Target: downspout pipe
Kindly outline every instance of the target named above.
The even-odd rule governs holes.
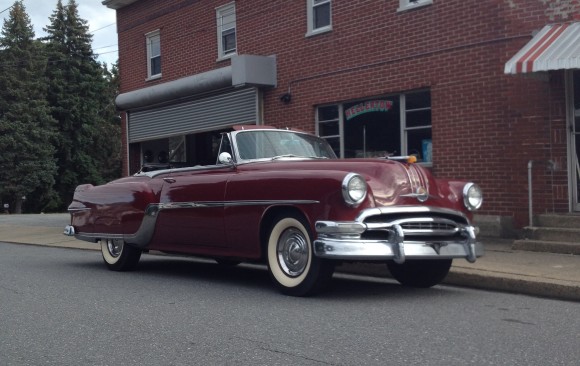
[[[529,160],[528,165],[527,163],[528,173],[528,194],[529,216],[529,227],[533,227],[533,204],[532,183],[532,178],[533,160]]]

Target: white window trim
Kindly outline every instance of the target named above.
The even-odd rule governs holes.
[[[425,6],[433,4],[433,0],[418,0],[414,1],[410,0],[399,0],[400,3],[398,8],[397,11],[404,11],[412,9],[419,8]]]
[[[316,111],[315,116],[315,131],[316,135],[324,139],[329,138],[339,138],[339,158],[344,159],[344,115],[343,117],[344,112],[343,103],[337,103],[339,104],[321,105],[317,106],[315,110]],[[338,114],[337,121],[339,129],[339,134],[337,135],[320,136],[320,123],[324,123],[328,121],[320,121],[319,118],[318,109],[330,106],[338,105]]]
[[[315,29],[314,28],[314,0],[306,0],[307,6],[307,30],[306,37],[312,36],[332,31],[332,0],[327,0],[330,5],[330,24],[327,26]]]
[[[406,105],[406,93],[400,93],[402,94],[388,95],[384,97],[398,97],[400,105],[400,131],[401,151],[399,155],[404,156],[408,154],[408,131],[412,130],[427,129],[431,130],[432,134],[432,125],[427,125],[415,127],[407,127],[406,118],[408,111]],[[315,118],[315,132],[317,136],[320,136],[320,123],[318,116],[318,108],[321,108],[333,105],[338,105],[338,117],[340,146],[340,154],[339,158],[344,159],[345,142],[344,127],[344,106],[345,102],[340,103],[319,105],[315,108],[316,113]],[[429,162],[419,162],[418,164],[427,167],[433,167],[433,161]],[[334,138],[337,136],[321,136],[323,138],[329,137],[330,138]],[[432,106],[428,108],[420,108],[423,109],[428,109],[432,110]],[[349,101],[348,103],[357,102],[355,101]],[[361,99],[362,101],[367,99]]]
[[[158,36],[160,37],[160,29],[153,31],[145,34],[146,39],[147,55],[147,76],[146,80],[152,80],[160,78],[162,75],[162,73],[152,75],[151,64],[152,53],[150,41],[151,38]],[[161,43],[160,46],[160,51],[159,56],[161,56]]]
[[[224,53],[223,48],[222,34],[224,30],[223,24],[221,22],[223,14],[232,11],[235,19],[236,12],[235,9],[235,1],[217,8],[216,9],[217,34],[218,56],[217,61],[228,59],[237,54],[238,45],[237,42],[237,24],[234,24],[236,43],[236,51],[226,54]],[[229,27],[225,30],[230,29]],[[237,23],[237,20],[234,21]]]
[[[432,110],[432,106],[428,107],[413,109],[408,109],[406,96],[411,93],[409,92],[400,94],[400,122],[401,128],[400,134],[402,155],[409,155],[408,146],[408,132],[415,130],[430,130],[432,135],[432,119],[430,125],[425,125],[413,127],[407,127],[407,116],[408,112],[412,112],[422,110]],[[425,162],[427,161],[423,161],[418,163],[419,164],[426,167],[433,167],[433,161]]]

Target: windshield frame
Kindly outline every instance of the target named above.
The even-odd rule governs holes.
[[[270,129],[249,129],[230,132],[229,135],[234,157],[237,164],[260,161],[273,161],[298,160],[337,159],[336,155],[326,140],[308,133],[290,130]],[[286,133],[299,138],[295,141],[305,141],[310,142],[311,146],[318,145],[318,148],[324,149],[324,156],[316,153],[312,154],[306,154],[312,156],[306,156],[299,154],[295,154],[282,151],[282,148],[267,156],[261,156],[253,158],[244,153],[244,147],[240,146],[238,138],[246,134],[250,134],[259,135],[265,138],[269,134],[279,136]],[[277,149],[278,145],[269,146]],[[288,138],[288,141],[293,140]]]

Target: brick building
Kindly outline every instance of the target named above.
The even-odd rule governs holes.
[[[124,173],[135,173],[143,163],[215,164],[214,147],[220,132],[235,124],[262,124],[303,129],[326,138],[340,157],[414,154],[439,177],[468,179],[478,182],[485,192],[485,205],[477,221],[497,224],[502,236],[527,224],[531,197],[533,213],[579,211],[580,169],[577,164],[580,153],[580,111],[580,68],[578,47],[580,0],[296,0],[290,1],[274,0],[205,0],[104,0],[103,5],[117,10],[117,18],[121,91],[116,103],[122,114],[125,150]]]

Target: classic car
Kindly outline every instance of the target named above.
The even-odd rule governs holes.
[[[151,250],[212,258],[219,263],[261,262],[266,264],[274,284],[285,294],[299,296],[314,294],[325,287],[332,276],[336,263],[357,261],[385,263],[394,279],[406,286],[431,287],[441,282],[449,272],[453,259],[462,258],[472,263],[483,254],[483,245],[476,240],[477,228],[471,224],[473,212],[482,205],[482,192],[476,184],[464,181],[435,179],[428,169],[414,162],[414,156],[358,159],[337,159],[327,141],[307,133],[256,126],[246,127],[241,126],[223,134],[214,165],[183,167],[164,166],[151,169],[98,186],[88,184],[77,186],[69,210],[72,223],[65,228],[65,234],[90,242],[100,243],[103,259],[109,269],[119,271],[134,270],[142,253]]]

